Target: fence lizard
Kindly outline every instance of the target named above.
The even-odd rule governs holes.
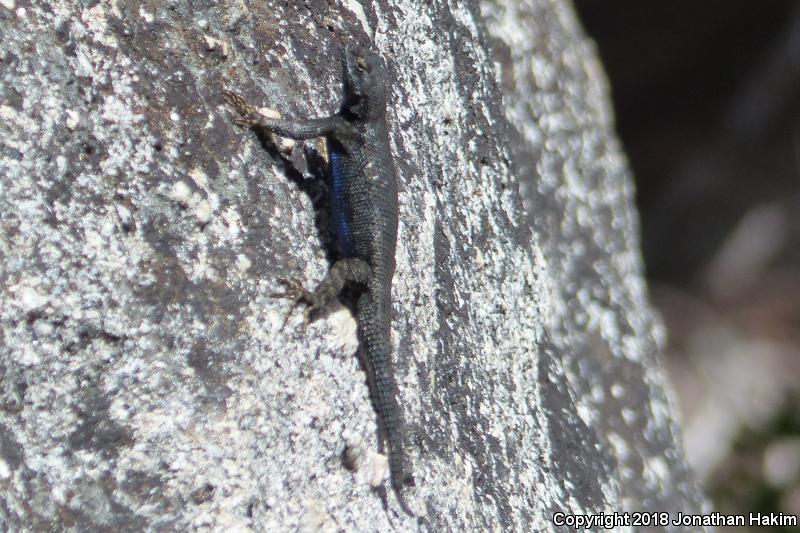
[[[347,282],[361,287],[356,306],[359,338],[373,402],[389,461],[392,486],[404,511],[412,515],[403,498],[403,488],[414,484],[403,443],[403,422],[397,400],[397,389],[391,357],[391,285],[394,272],[398,214],[397,178],[391,154],[386,116],[387,76],[381,58],[364,47],[347,45],[344,52],[344,101],[339,113],[323,118],[296,120],[266,118],[240,96],[229,91],[224,92],[225,99],[242,116],[236,123],[253,128],[260,128],[276,135],[298,140],[324,137],[327,142],[329,158],[328,173],[333,222],[343,258],[338,260],[313,291],[306,290],[298,280],[282,281],[288,289],[279,295],[293,298],[292,310],[300,301],[306,304],[305,319],[334,300]]]

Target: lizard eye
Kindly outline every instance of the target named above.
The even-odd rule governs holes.
[[[356,66],[359,71],[365,72],[369,72],[369,66],[365,59],[362,57],[358,57],[356,60]]]

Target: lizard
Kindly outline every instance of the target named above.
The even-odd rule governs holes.
[[[239,113],[238,124],[296,140],[324,137],[327,143],[329,191],[333,223],[342,258],[337,260],[314,290],[307,290],[299,280],[280,280],[287,290],[275,295],[293,299],[289,314],[299,303],[306,303],[304,316],[306,324],[313,313],[323,308],[337,297],[347,282],[360,288],[356,306],[357,330],[372,401],[378,416],[380,433],[388,458],[391,484],[404,511],[413,516],[403,497],[404,488],[415,484],[403,442],[404,424],[397,398],[397,387],[392,363],[391,324],[391,286],[394,273],[398,218],[397,174],[391,153],[387,120],[387,77],[384,63],[378,55],[363,46],[347,45],[344,50],[344,100],[338,113],[322,118],[304,119],[266,118],[241,96],[230,91],[224,91],[224,99]]]

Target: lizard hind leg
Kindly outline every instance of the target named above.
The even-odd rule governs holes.
[[[313,314],[326,306],[338,296],[347,282],[355,283],[361,285],[367,285],[371,278],[371,268],[364,260],[357,258],[345,258],[337,261],[323,279],[312,292],[306,289],[297,278],[291,280],[279,279],[280,283],[286,287],[286,291],[273,293],[272,296],[292,299],[293,301],[286,315],[281,329],[283,329],[288,321],[294,308],[303,303],[307,304],[304,314],[304,324],[307,325],[310,321]]]
[[[261,116],[258,110],[241,96],[229,90],[223,90],[223,96],[226,102],[238,112],[239,116],[233,121],[238,125],[244,127],[252,127],[258,125],[261,119]]]

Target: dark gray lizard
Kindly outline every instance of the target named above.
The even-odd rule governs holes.
[[[391,356],[391,285],[394,272],[398,214],[397,178],[391,154],[386,116],[387,75],[381,58],[363,47],[347,46],[344,53],[344,101],[339,113],[323,118],[300,120],[266,118],[240,96],[226,90],[225,99],[242,116],[237,122],[248,127],[260,128],[278,136],[299,140],[323,137],[327,140],[329,162],[328,175],[333,222],[343,258],[336,261],[326,276],[313,291],[306,290],[299,281],[283,281],[288,291],[279,295],[294,298],[292,308],[301,302],[306,303],[305,318],[334,300],[348,282],[361,288],[357,303],[358,333],[371,392],[389,462],[392,485],[404,510],[413,515],[405,503],[402,493],[404,487],[414,484],[403,443],[403,422],[397,400],[397,389]]]

